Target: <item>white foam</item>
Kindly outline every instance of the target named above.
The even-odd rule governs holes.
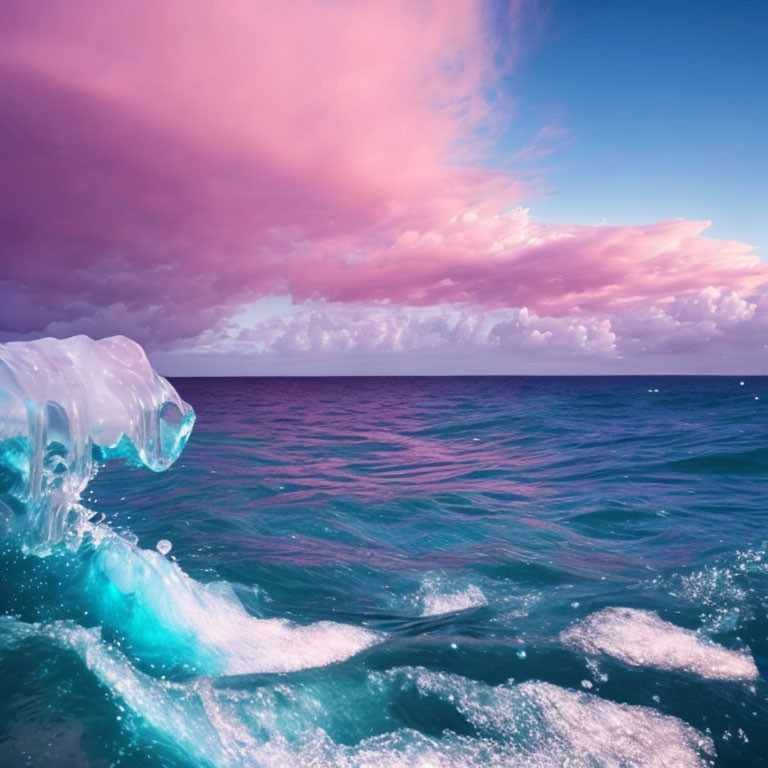
[[[196,642],[189,664],[210,674],[235,674],[287,672],[326,665],[344,660],[379,641],[382,636],[365,628],[328,621],[299,625],[282,618],[260,619],[249,614],[227,584],[204,585],[190,578],[179,566],[156,551],[137,548],[118,536],[107,534],[97,548],[93,567],[108,578],[121,594],[129,596],[132,611],[148,618],[135,623],[137,633],[149,628],[147,621],[178,637],[193,636]],[[123,631],[132,632],[130,625]],[[133,638],[141,643],[142,637]]]
[[[502,737],[503,742],[514,747],[509,761],[497,764],[543,768],[559,768],[563,766],[613,768],[655,768],[662,766],[693,768],[706,765],[705,757],[714,753],[712,741],[692,727],[673,717],[663,715],[650,708],[614,703],[586,693],[565,689],[548,683],[532,681],[517,685],[508,683],[493,687],[446,673],[417,669],[410,672],[419,691],[426,695],[432,694],[450,702],[486,737]]]
[[[590,654],[606,654],[630,665],[682,671],[709,679],[728,680],[750,680],[758,677],[758,671],[749,652],[730,650],[714,643],[697,633],[662,620],[656,613],[646,610],[613,607],[602,610],[572,625],[559,636],[562,642]]]
[[[450,613],[487,605],[488,601],[480,588],[474,585],[470,585],[466,589],[444,592],[426,592],[423,596],[422,616],[430,616]]]
[[[457,574],[436,571],[424,575],[421,585],[417,591],[406,596],[393,594],[390,598],[390,605],[399,610],[416,610],[421,617],[439,616],[489,606],[493,608],[493,616],[489,619],[494,623],[518,628],[520,618],[528,617],[533,607],[543,598],[540,592],[520,592],[518,584],[508,580],[494,580],[475,575],[470,580]]]
[[[481,765],[490,768],[656,768],[663,765],[678,768],[704,768],[715,751],[711,739],[674,717],[665,716],[649,708],[618,704],[587,694],[540,682],[492,686],[455,675],[418,668],[407,668],[371,675],[391,690],[414,685],[423,697],[436,697],[456,708],[478,731],[474,738],[447,731],[435,738],[407,728],[368,738],[353,746],[336,745],[325,732],[317,731],[294,752],[293,762],[286,762],[285,752],[263,763],[270,768],[281,768],[286,764],[316,766],[320,768],[468,768]]]
[[[459,583],[453,582],[440,573],[434,573],[424,577],[423,581],[415,600],[419,608],[421,616],[434,616],[451,613],[489,605],[485,593],[474,583]]]
[[[613,703],[591,695],[539,682],[492,686],[455,675],[415,667],[370,674],[349,697],[338,697],[332,687],[323,692],[317,687],[281,682],[272,689],[260,687],[252,691],[234,691],[212,686],[209,680],[199,679],[185,685],[157,679],[137,671],[120,651],[101,642],[97,630],[88,630],[70,622],[27,624],[3,617],[0,621],[0,636],[44,636],[79,655],[91,671],[145,723],[174,744],[195,762],[226,768],[285,768],[289,766],[311,766],[315,768],[469,768],[480,765],[490,768],[638,768],[704,768],[715,753],[710,739],[682,721],[647,708]],[[349,719],[364,716],[360,706],[366,703],[376,711],[386,709],[386,701],[402,689],[411,687],[425,698],[436,697],[454,707],[477,729],[476,737],[446,731],[435,737],[404,728],[363,739],[355,744],[337,744],[322,726],[331,716],[329,708],[341,710]]]

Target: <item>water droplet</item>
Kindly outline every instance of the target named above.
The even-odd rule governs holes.
[[[163,555],[167,555],[172,549],[172,545],[170,541],[166,539],[162,539],[157,542],[156,547],[157,551]]]

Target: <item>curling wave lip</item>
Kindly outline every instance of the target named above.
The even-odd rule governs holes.
[[[204,585],[190,578],[177,564],[156,551],[143,549],[102,522],[91,521],[92,511],[80,503],[82,494],[102,462],[118,459],[156,471],[166,470],[180,456],[192,429],[196,415],[166,380],[154,371],[140,345],[122,336],[97,341],[80,336],[62,340],[49,338],[27,343],[15,342],[0,346],[0,468],[7,480],[0,489],[0,501],[12,536],[18,536],[24,551],[41,556],[65,549],[87,561],[84,591],[98,618],[115,633],[129,639],[136,654],[154,660],[163,655],[163,665],[206,674],[236,674],[291,671],[342,661],[379,641],[382,635],[362,628],[326,621],[304,626],[281,618],[259,619],[248,613],[227,584]]]

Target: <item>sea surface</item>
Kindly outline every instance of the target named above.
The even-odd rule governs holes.
[[[0,766],[19,766],[216,766],[418,768],[481,766],[617,768],[768,766],[768,378],[700,377],[462,377],[454,378],[235,378],[170,380],[197,418],[182,456],[163,473],[106,461],[82,497],[104,536],[84,554],[67,548],[34,554],[5,541],[0,566]],[[128,543],[137,558],[124,568]]]

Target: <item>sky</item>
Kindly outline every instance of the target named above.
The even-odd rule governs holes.
[[[765,139],[768,111],[768,4],[758,0],[718,3],[701,0],[276,0],[125,0],[0,0],[0,340],[124,334],[142,343],[157,367],[168,375],[768,373],[768,152]]]

